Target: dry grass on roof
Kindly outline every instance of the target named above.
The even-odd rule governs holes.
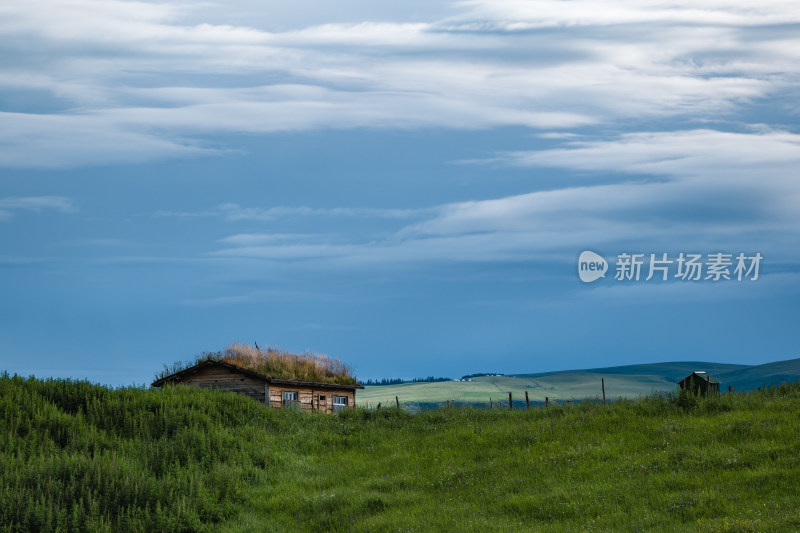
[[[171,365],[165,365],[163,370],[156,375],[157,380],[191,367],[206,360],[219,361],[277,379],[348,385],[356,385],[357,381],[350,366],[338,359],[312,353],[296,354],[272,347],[265,350],[239,343],[233,343],[222,351],[198,355],[193,362],[176,361]]]
[[[278,379],[354,385],[357,381],[350,366],[338,359],[312,353],[296,354],[274,348],[262,350],[249,345],[233,343],[221,353],[220,361],[251,371]]]
[[[164,365],[164,369],[156,375],[156,379],[161,379],[206,361],[220,361],[250,371],[277,379],[347,385],[357,385],[357,381],[350,366],[338,359],[312,353],[296,354],[275,348],[262,350],[249,345],[235,343],[219,352],[199,354],[192,362],[177,361],[170,365]]]

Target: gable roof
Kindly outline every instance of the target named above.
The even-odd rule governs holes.
[[[220,361],[210,360],[204,360],[190,367],[167,376],[158,379],[151,384],[152,387],[161,387],[168,383],[178,381],[187,376],[195,373],[207,367],[212,366],[221,368],[269,383],[284,385],[307,386],[318,388],[343,389],[361,389],[365,388],[361,384],[344,385],[320,382],[312,382],[285,380],[272,378],[271,376],[247,370],[231,364]]]
[[[193,374],[206,367],[211,366],[220,367],[230,371],[240,373],[256,379],[264,380],[268,380],[270,376],[265,375],[246,370],[230,364],[218,361],[206,360],[198,363],[190,367],[158,379],[150,385],[154,387],[160,387],[165,384],[170,382],[177,381],[189,375]]]
[[[704,371],[696,371],[691,374],[683,379],[678,383],[680,384],[696,376],[698,378],[704,381],[708,382],[712,384],[719,384],[720,382],[719,380],[711,376]]]

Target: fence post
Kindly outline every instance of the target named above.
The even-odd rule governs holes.
[[[548,407],[549,405],[549,398],[547,397],[545,397],[545,407]]]
[[[512,394],[510,391],[508,394],[508,400],[509,410],[512,410],[513,408],[512,398]]]
[[[603,403],[606,404],[606,398],[604,384],[604,378],[601,378],[601,383],[603,398]]]
[[[377,406],[376,410],[380,410],[381,408],[381,403],[379,402]]]
[[[493,406],[491,397],[490,396],[490,410]]]
[[[400,409],[400,406],[398,396],[396,396],[396,405],[397,409]]]
[[[526,407],[528,410],[530,407],[530,405],[528,391],[526,389],[525,393]]]

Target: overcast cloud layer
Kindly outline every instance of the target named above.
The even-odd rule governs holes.
[[[626,174],[617,184],[594,187],[589,177],[564,189],[453,205],[429,206],[439,214],[431,220],[402,229],[401,235],[513,230],[546,233],[552,238],[589,218],[611,226],[632,209],[654,218],[685,205],[689,223],[703,214],[691,209],[722,193],[731,215],[743,209],[735,201],[760,198],[757,224],[779,222],[796,226],[798,209],[797,167],[800,147],[790,124],[746,123],[741,110],[778,101],[777,114],[794,118],[800,54],[800,10],[791,2],[767,2],[744,6],[739,2],[511,2],[460,2],[450,5],[450,15],[422,22],[376,20],[316,25],[282,30],[247,26],[247,17],[232,24],[197,23],[198,10],[211,18],[227,8],[206,5],[85,0],[72,2],[30,1],[0,7],[2,46],[8,52],[0,88],[18,95],[0,116],[0,164],[10,167],[68,167],[204,155],[216,157],[239,148],[213,139],[218,134],[349,128],[488,128],[513,125],[531,128],[532,132],[568,132],[585,125],[602,127],[603,138],[567,139],[562,148],[533,152],[504,152],[488,162]],[[253,206],[244,206],[233,218],[276,216],[283,210],[303,210],[303,206]],[[333,206],[327,214],[369,213],[369,206]],[[635,181],[648,175],[666,179],[658,184]],[[376,216],[403,216],[402,211],[372,212]],[[648,123],[659,127],[654,131],[641,131]],[[602,226],[596,233],[614,234]]]
[[[386,290],[385,301],[407,292],[405,272],[419,269],[447,279],[463,279],[462,265],[481,265],[487,278],[522,262],[571,268],[578,251],[591,246],[604,252],[762,251],[777,269],[765,274],[769,294],[795,290],[800,259],[800,140],[797,97],[800,78],[800,5],[793,1],[541,1],[481,0],[387,4],[357,0],[332,4],[314,0],[272,5],[246,0],[222,3],[98,0],[30,0],[0,4],[0,167],[0,230],[5,239],[0,266],[69,261],[122,265],[190,264],[181,281],[194,280],[209,294],[196,294],[148,269],[148,290],[119,273],[102,278],[106,288],[132,283],[131,302],[151,292],[171,304],[227,307],[274,298],[275,292],[245,286],[258,274],[321,297],[354,293],[354,287],[326,285],[324,275],[359,276],[390,273],[398,287]],[[400,134],[410,139],[434,132],[430,142],[379,172],[334,147],[339,134],[364,141],[366,162],[377,144],[390,154]],[[299,162],[335,161],[316,181],[291,166],[267,172],[247,195],[226,191],[224,183],[282,156],[278,143]],[[172,171],[195,163],[221,169],[217,180]],[[578,307],[589,293],[629,298],[640,289],[607,286],[576,297]],[[491,148],[456,151],[464,139],[492,139]],[[359,348],[322,337],[318,339],[369,360]],[[38,276],[59,277],[30,270],[21,286],[36,287]],[[114,198],[114,182],[125,183],[126,198]],[[676,298],[659,286],[649,298]],[[375,201],[384,188],[388,199]]]
[[[365,21],[316,25],[283,31],[248,26],[245,17],[236,24],[196,23],[192,4],[125,2],[114,0],[49,1],[35,0],[0,6],[0,46],[6,51],[0,89],[19,94],[16,104],[3,109],[0,163],[7,166],[76,166],[217,153],[232,148],[203,140],[217,133],[294,131],[321,128],[486,128],[514,125],[549,131],[601,124],[619,129],[637,121],[677,119],[699,125],[734,116],[739,107],[792,94],[797,82],[800,49],[796,29],[800,12],[791,2],[762,2],[743,8],[739,2],[528,2],[464,2],[451,5],[451,16],[423,22]]]

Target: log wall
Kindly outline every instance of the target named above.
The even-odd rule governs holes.
[[[318,411],[328,413],[333,413],[333,396],[344,396],[348,398],[348,408],[354,407],[355,403],[355,392],[351,389],[343,389],[339,390],[326,388],[322,389],[318,389],[310,387],[299,387],[281,384],[281,385],[270,384],[269,387],[270,406],[274,408],[283,408],[283,391],[294,391],[298,392],[298,400],[300,403],[300,409],[308,411]]]
[[[274,408],[284,408],[283,391],[294,391],[298,393],[299,408],[306,411],[318,411],[328,413],[333,413],[333,396],[347,396],[347,407],[352,409],[355,405],[355,391],[351,389],[316,388],[309,386],[294,386],[286,384],[275,384],[223,368],[208,366],[199,369],[195,372],[181,377],[177,382],[187,385],[235,392],[246,395],[261,403],[265,403],[266,396],[269,395],[269,405]]]
[[[187,385],[224,390],[244,394],[261,403],[265,403],[265,381],[261,380],[222,368],[209,367],[205,367],[196,372],[184,377],[180,382]]]

